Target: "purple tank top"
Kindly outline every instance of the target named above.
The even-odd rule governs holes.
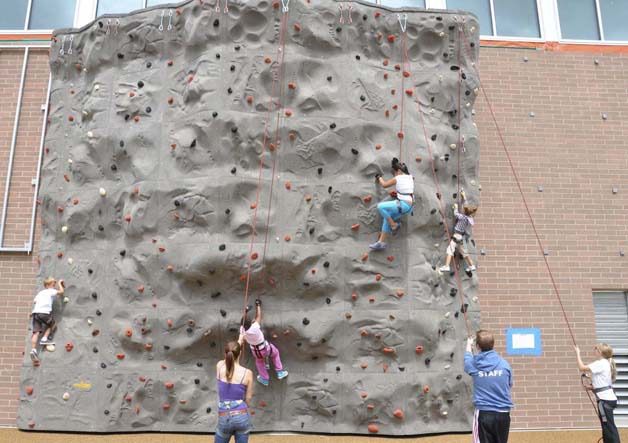
[[[247,387],[242,382],[246,373],[245,374],[240,382],[241,383],[230,383],[217,379],[217,383],[219,404],[219,411],[228,410],[234,410],[247,409],[247,406],[245,402]],[[220,404],[224,402],[235,401],[239,400],[243,401],[240,405],[229,408],[221,408]]]

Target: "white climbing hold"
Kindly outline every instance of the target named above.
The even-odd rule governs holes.
[[[73,160],[72,159],[68,159],[68,164],[71,164],[69,165],[73,164]]]
[[[87,133],[87,137],[89,138],[93,138],[94,136],[93,132],[92,131],[88,131]]]
[[[608,115],[606,113],[602,113],[601,115],[603,120],[607,120],[608,119]]]
[[[66,295],[63,299],[63,302],[67,304],[70,300]]]
[[[482,188],[481,184],[479,185],[478,186],[478,190],[480,190],[481,192]]]
[[[598,59],[594,59],[594,63],[595,65],[599,65],[599,60]]]
[[[445,365],[444,369],[447,370],[449,370],[451,367],[452,366],[448,364],[446,365]]]
[[[99,194],[104,197],[107,193],[106,189],[101,187],[99,190]]]
[[[435,243],[434,246],[435,248],[439,248],[440,247],[439,243]]]
[[[458,146],[454,143],[453,143],[449,145],[450,149],[455,150],[457,147]]]
[[[449,313],[451,312],[446,312],[444,316],[446,317],[444,318],[449,318],[451,314]]]
[[[535,113],[534,112],[530,112],[529,115],[531,117],[535,117]]]
[[[95,91],[99,91],[100,87],[99,85],[95,85],[94,88]]]
[[[68,258],[67,263],[68,261],[68,264],[72,265],[74,261],[73,258]]]
[[[478,298],[479,297],[476,296],[472,297],[472,301],[475,302],[479,301],[478,300]]]
[[[475,186],[476,182],[475,180],[471,180],[470,183],[472,186]]]
[[[529,60],[527,56],[524,56],[523,59],[524,62],[528,62]]]
[[[83,116],[87,117],[89,115],[88,111],[84,110],[83,109],[82,114]]]
[[[470,29],[471,32],[473,33],[475,31],[475,27],[473,25]]]
[[[472,115],[476,115],[476,113],[475,109],[472,109],[471,112]]]
[[[62,397],[64,401],[65,401],[69,400],[70,396],[71,395],[67,392],[65,392]]]
[[[474,93],[477,95],[479,92],[479,88],[475,87],[477,88],[474,88]]]
[[[429,113],[432,114],[434,114],[435,110],[433,109],[434,108],[430,109]]]
[[[619,193],[618,192],[618,188],[617,187],[613,187],[612,189],[612,193],[615,194]]]
[[[92,319],[89,319],[88,317],[87,322],[89,326],[90,324],[90,327],[93,323]]]
[[[471,105],[470,101],[469,103],[468,101],[466,104],[466,107],[470,107]]]
[[[279,237],[276,237],[276,242],[279,243],[280,241]]]
[[[67,233],[68,229],[68,228],[65,224],[61,229],[62,233]]]
[[[447,416],[448,415],[448,411],[442,411],[442,413],[440,413],[444,416]]]
[[[440,37],[444,37],[445,35],[445,33],[441,31],[439,34]]]

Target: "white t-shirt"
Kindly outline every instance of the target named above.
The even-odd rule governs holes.
[[[244,335],[245,340],[251,345],[257,345],[262,344],[265,340],[264,335],[258,322],[254,321],[249,328],[249,329],[245,331],[243,326],[241,326],[240,333]]]
[[[611,368],[610,362],[607,359],[603,358],[598,360],[597,360],[590,364],[588,366],[591,371],[591,375],[592,385],[594,389],[600,388],[612,385]],[[597,393],[597,397],[602,400],[612,401],[616,401],[617,398],[612,389]]]
[[[57,295],[58,291],[52,288],[48,288],[39,292],[36,296],[34,302],[34,307],[32,312],[34,313],[51,314],[54,300]]]
[[[411,205],[413,204],[412,198],[409,194],[414,194],[414,180],[412,176],[404,174],[396,176],[396,184],[397,198]]]

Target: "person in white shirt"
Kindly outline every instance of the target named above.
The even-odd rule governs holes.
[[[36,363],[39,359],[37,346],[40,335],[43,331],[43,336],[40,342],[42,346],[53,344],[48,338],[55,324],[52,314],[53,305],[55,298],[64,294],[64,284],[63,280],[56,281],[53,277],[48,277],[44,282],[44,289],[37,294],[34,300],[34,306],[31,314],[32,320],[32,333],[31,342],[32,348],[30,354],[31,359]],[[54,289],[55,285],[57,285],[57,289]]]
[[[614,421],[614,415],[613,411],[617,406],[617,398],[612,387],[612,383],[616,381],[617,372],[612,349],[607,343],[600,343],[595,346],[596,355],[602,357],[588,365],[583,364],[580,354],[580,349],[576,346],[574,347],[578,364],[579,370],[591,377],[591,388],[596,395],[598,407],[598,412],[602,429],[604,443],[620,443],[620,437]]]
[[[381,202],[376,206],[382,218],[382,228],[379,234],[377,241],[368,247],[372,250],[384,250],[387,246],[386,239],[387,235],[397,233],[401,224],[400,220],[402,216],[412,211],[414,203],[414,179],[409,173],[408,169],[405,163],[401,163],[397,158],[392,158],[392,168],[394,177],[388,180],[384,180],[380,175],[376,175],[376,182],[385,188],[395,185],[396,195],[395,200]]]

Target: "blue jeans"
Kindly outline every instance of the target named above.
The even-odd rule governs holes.
[[[398,200],[391,200],[389,201],[381,202],[376,206],[379,212],[383,219],[382,227],[381,231],[385,233],[390,234],[392,231],[387,219],[390,217],[396,222],[400,220],[402,216],[406,214],[412,210],[412,206],[404,201]]]
[[[247,413],[243,414],[230,416],[219,416],[219,419],[215,435],[214,443],[229,443],[233,435],[235,439],[235,443],[248,443],[249,439],[249,434],[252,428],[250,415]]]

